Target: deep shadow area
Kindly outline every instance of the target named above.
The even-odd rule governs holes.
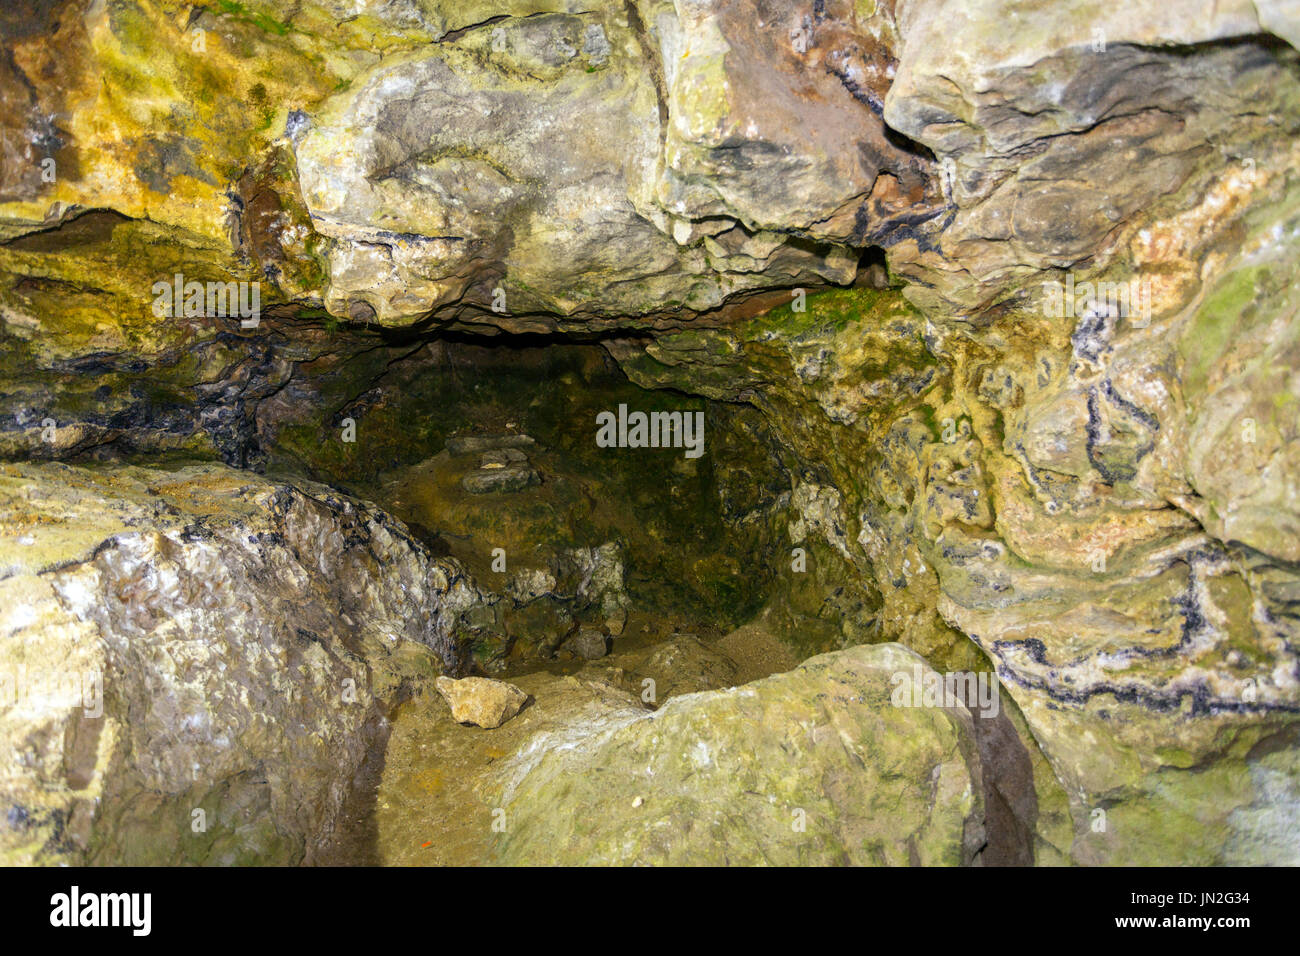
[[[548,659],[563,641],[585,625],[615,632],[628,610],[682,616],[694,625],[729,630],[752,618],[764,604],[772,581],[772,522],[761,521],[791,483],[771,445],[738,420],[738,408],[665,389],[647,390],[632,384],[600,344],[537,336],[473,337],[453,334],[411,339],[395,335],[391,343],[341,358],[330,354],[301,368],[280,393],[258,405],[257,432],[273,473],[304,475],[371,500],[403,520],[435,555],[456,557],[480,587],[507,596],[494,619],[478,621],[465,640],[472,649],[468,669],[492,668],[511,658]],[[636,415],[667,416],[638,448],[634,424],[613,448],[597,442],[600,416],[635,422]],[[520,570],[538,574],[538,594],[505,593]]]

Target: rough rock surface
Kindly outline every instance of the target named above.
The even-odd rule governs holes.
[[[608,642],[605,634],[598,630],[590,628],[581,628],[575,635],[565,642],[564,649],[585,660],[598,660],[606,655]]]
[[[486,729],[495,729],[516,715],[528,699],[528,695],[517,687],[506,682],[476,677],[457,679],[439,677],[436,682],[436,689],[447,701],[451,708],[453,718],[460,723],[470,723]]]
[[[1296,51],[1266,35],[1300,24],[1294,5],[1233,0],[1207,8],[1193,0],[1140,0],[1116,10],[1096,3],[1044,4],[1024,0],[900,0],[896,5],[898,70],[883,107],[889,126],[933,151],[946,203],[945,213],[891,248],[890,260],[897,272],[915,283],[907,294],[934,313],[968,316],[1018,295],[1036,295],[1044,270],[1116,268],[1127,275],[1146,274],[1159,284],[1171,280],[1125,254],[1127,243],[1159,208],[1177,203],[1184,190],[1200,190],[1226,164],[1287,165],[1277,148],[1289,146],[1297,124]]]
[[[465,302],[493,312],[478,321],[520,330],[546,328],[558,316],[626,317],[646,313],[712,310],[734,293],[770,286],[851,282],[858,266],[852,248],[866,246],[924,205],[926,179],[922,161],[889,139],[879,116],[888,58],[868,23],[859,24],[846,0],[818,4],[814,22],[785,3],[646,3],[598,3],[581,12],[494,20],[430,47],[425,54],[384,61],[318,110],[294,150],[305,203],[327,243],[329,281],[324,303],[335,314],[366,314],[393,325]]]
[[[520,491],[532,485],[540,483],[540,477],[536,470],[526,466],[511,466],[497,467],[487,466],[468,473],[462,479],[462,486],[469,492],[473,494],[508,493]]]
[[[708,645],[685,635],[584,666],[574,675],[535,672],[517,678],[534,702],[492,735],[455,725],[438,694],[417,695],[398,708],[376,799],[377,860],[386,864],[431,866],[523,861],[653,863],[665,860],[779,862],[787,860],[905,862],[919,855],[935,863],[985,862],[1033,828],[1033,789],[1017,791],[1014,773],[1001,782],[1014,806],[992,810],[996,831],[983,827],[984,805],[1001,800],[982,773],[984,753],[1001,774],[1008,760],[984,742],[966,710],[893,707],[890,696],[895,670],[912,671],[919,658],[896,645],[855,649],[818,658],[787,674],[790,662],[783,651],[760,660],[747,653],[731,660],[727,652],[781,645],[746,628]],[[647,708],[645,680],[658,684],[658,712]],[[543,837],[540,829],[553,823],[575,846]],[[715,791],[718,776],[736,777]],[[848,833],[850,850],[842,850],[840,833]],[[1013,730],[1009,749],[1020,746]],[[504,805],[503,789],[515,795]]]
[[[1295,646],[1295,467],[1288,458],[1296,440],[1295,317],[1296,206],[1285,176],[1256,182],[1273,200],[1242,203],[1232,172],[1185,214],[1152,223],[1137,252],[1196,281],[1183,303],[1139,326],[1130,315],[1055,317],[1025,307],[1005,316],[1011,331],[942,332],[858,292],[856,309],[845,309],[846,294],[814,299],[807,317],[785,311],[732,330],[665,335],[644,350],[613,342],[609,346],[637,381],[752,401],[786,444],[819,464],[820,476],[797,484],[765,513],[769,528],[787,520],[790,543],[808,548],[809,572],[791,575],[777,611],[789,616],[829,598],[844,567],[854,568],[861,601],[879,631],[951,666],[972,667],[963,633],[988,654],[1074,804],[1074,858],[1086,861],[1217,862],[1291,859],[1264,807],[1297,788],[1291,741],[1300,703]],[[911,335],[924,336],[925,350],[906,348]],[[845,638],[853,615],[838,618]]]
[[[849,572],[870,619],[844,614],[823,641],[850,638],[855,619],[955,669],[978,669],[963,632],[988,654],[1073,803],[1075,838],[1039,835],[1082,861],[1289,859],[1263,807],[1296,787],[1291,743],[1297,711],[1293,564],[1287,455],[1296,418],[1272,411],[1290,407],[1292,364],[1263,358],[1288,349],[1294,318],[1285,238],[1297,232],[1284,202],[1261,217],[1236,257],[1257,267],[1247,288],[1233,266],[1157,337],[1139,334],[1105,346],[1095,361],[1064,362],[1046,348],[986,350],[954,336],[935,367],[896,349],[889,364],[855,359],[855,349],[880,347],[876,335],[907,320],[862,309],[856,324],[838,325],[843,302],[814,300],[809,318],[770,339],[761,327],[661,337],[647,353],[615,346],[632,376],[651,385],[754,393],[771,427],[823,469],[818,481],[799,484],[775,506],[745,519],[766,521],[774,539],[785,521],[791,543],[808,549],[808,571],[785,575],[767,619],[807,633],[800,620],[832,598],[851,607],[836,582]],[[1190,472],[1184,433],[1230,401],[1240,417],[1218,410],[1218,439],[1259,465]],[[1228,353],[1211,333],[1226,289],[1235,289],[1262,336],[1239,334]],[[1089,407],[1124,409],[1161,443],[1111,441],[1090,425]],[[1126,367],[1126,383],[1138,383],[1137,370],[1155,368],[1163,390],[1133,393],[1164,397],[1141,409],[1108,381]],[[897,404],[867,403],[873,367],[918,387],[894,389]],[[1060,387],[1042,374],[1046,367],[1076,391],[1078,414],[1050,418]],[[1066,432],[1050,443],[1017,440],[1025,421],[1036,418]],[[1038,448],[1070,450],[1078,462],[1074,476],[1033,458]],[[1272,495],[1269,527],[1245,521],[1254,495]],[[1273,385],[1235,393],[1253,375],[1280,376]],[[1180,361],[1180,348],[1203,355],[1206,372]],[[1235,518],[1243,531],[1218,537],[1211,533]],[[1197,491],[1197,482],[1218,495],[1212,507]],[[1095,810],[1107,813],[1107,829],[1094,831]]]
[[[421,461],[452,437],[434,410],[461,384],[450,347],[421,340],[431,322],[473,332],[593,332],[636,383],[708,399],[708,458],[644,472],[641,485],[550,482],[492,498],[539,504],[526,520],[462,519],[420,483],[434,472],[417,466],[381,486],[394,513],[448,514],[446,530],[510,537],[510,571],[487,591],[451,584],[457,642],[468,632],[493,667],[516,645],[548,655],[581,615],[616,621],[648,576],[690,581],[690,597],[752,612],[756,591],[767,597],[761,620],[803,653],[896,639],[945,669],[998,670],[1037,792],[1036,860],[1139,863],[1295,862],[1300,571],[1296,264],[1300,231],[1300,18],[1281,0],[1030,3],[1026,0],[692,0],[452,2],[401,0],[356,9],[336,0],[194,6],[162,0],[59,0],[22,19],[2,10],[0,202],[0,457],[23,460],[184,452],[244,468],[283,466],[348,487]],[[201,280],[261,281],[265,316],[252,330],[227,317],[152,315],[151,285],[178,273]],[[49,853],[86,854],[90,802],[28,784],[9,821]],[[630,548],[592,524],[610,487],[649,507]],[[110,746],[56,721],[37,736],[50,765]],[[42,590],[40,603],[9,602],[22,627],[47,628],[61,656],[73,624],[22,615],[72,613]],[[1052,304],[1048,287],[1069,281],[1142,287],[1138,309],[1103,295]],[[311,855],[307,831],[330,815],[310,797],[269,856]],[[796,288],[880,277],[875,246],[905,289],[842,290],[801,302]],[[138,518],[167,555],[217,547],[176,532],[164,510]],[[132,587],[106,626],[114,635],[153,622],[150,598]],[[125,557],[93,520],[75,573]],[[5,577],[46,591],[70,572],[49,565]],[[684,526],[723,552],[707,559],[671,535]],[[225,541],[216,567],[255,560]],[[238,808],[271,799],[231,783]],[[703,487],[713,514],[680,506]],[[543,528],[547,554],[515,546]],[[323,617],[315,634],[346,630]],[[576,394],[594,379],[562,380]]]
[[[985,843],[981,770],[970,717],[964,709],[893,707],[890,702],[891,676],[920,664],[920,658],[895,644],[857,648],[809,659],[793,671],[734,689],[676,697],[649,714],[629,699],[597,722],[582,720],[538,734],[502,766],[499,803],[506,822],[495,851],[496,859],[509,864],[761,864],[954,865],[971,863]]]
[[[30,23],[1,24],[16,51],[0,76],[10,138],[0,197],[5,239],[45,230],[92,210],[115,210],[147,243],[151,228],[186,249],[175,261],[197,278],[263,280],[266,304],[290,300],[323,306],[340,319],[404,326],[429,313],[520,330],[599,324],[641,314],[688,316],[715,309],[737,292],[853,280],[861,249],[937,210],[939,193],[925,157],[888,132],[879,114],[893,68],[894,25],[885,5],[871,13],[846,0],[801,5],[733,0],[708,4],[608,0],[585,5],[559,0],[507,5],[454,2],[387,3],[347,17],[329,0],[284,6],[267,0],[210,8],[147,0],[101,4],[64,0]],[[146,302],[154,276],[139,287],[92,262],[76,304],[112,326]],[[41,266],[23,261],[17,269],[31,276]],[[42,298],[57,288],[19,291]]]
[[[0,466],[0,670],[8,697],[0,714],[0,737],[9,756],[0,767],[0,856],[8,863],[294,863],[310,859],[329,834],[361,762],[386,739],[386,710],[405,682],[434,675],[457,660],[449,635],[466,590],[455,563],[431,561],[400,524],[382,512],[320,486],[283,484],[220,466],[192,466],[173,471],[45,465]]]

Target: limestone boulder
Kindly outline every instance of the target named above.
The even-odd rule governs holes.
[[[0,796],[7,820],[0,828],[0,858],[17,863],[208,864],[310,862],[328,837],[365,758],[386,739],[386,710],[404,685],[429,679],[458,661],[450,633],[467,593],[457,564],[431,560],[400,523],[368,505],[320,486],[283,484],[216,464],[176,470],[26,464],[0,468],[0,671],[6,695],[0,715],[0,735],[10,756],[0,768]]]
[[[630,699],[598,722],[579,720],[537,734],[501,768],[498,807],[504,812],[505,830],[497,838],[495,858],[508,864],[759,864],[958,865],[972,862],[985,843],[981,768],[970,715],[963,709],[894,707],[890,700],[893,675],[923,665],[919,657],[896,645],[855,648],[810,659],[793,671],[728,690],[677,696],[650,714]]]

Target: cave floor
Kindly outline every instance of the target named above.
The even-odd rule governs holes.
[[[799,659],[758,621],[725,634],[660,615],[633,611],[611,654],[597,661],[566,660],[517,662],[502,676],[531,695],[522,712],[492,731],[456,723],[446,702],[430,684],[394,709],[386,749],[371,761],[327,849],[312,862],[327,865],[466,866],[491,863],[495,837],[491,799],[494,764],[520,751],[535,734],[602,721],[613,710],[639,699],[650,710],[673,696],[740,685],[793,668]],[[653,702],[647,699],[647,681],[653,681]]]

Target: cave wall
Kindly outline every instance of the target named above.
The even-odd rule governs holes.
[[[175,469],[18,462],[0,471],[0,520],[6,532],[0,578],[4,648],[0,728],[7,750],[0,783],[6,804],[0,856],[7,864],[234,865],[309,863],[326,843],[365,760],[386,739],[388,713],[417,677],[456,668],[455,618],[475,597],[458,564],[430,557],[402,524],[377,508],[308,482],[283,484],[217,463]]]
[[[922,313],[889,334],[887,318],[860,307],[852,336],[837,335],[837,302],[810,304],[811,322],[784,311],[772,341],[752,328],[664,335],[646,350],[617,353],[637,380],[724,391],[763,410],[785,441],[836,478],[804,494],[825,517],[791,521],[791,532],[817,528],[838,558],[873,576],[885,603],[883,633],[935,657],[954,628],[988,655],[1072,800],[1075,859],[1085,862],[1233,862],[1292,859],[1275,800],[1292,772],[1296,676],[1294,611],[1295,417],[1295,53],[1274,40],[1233,40],[1233,26],[1205,21],[1174,50],[1171,18],[1068,20],[1013,4],[967,5],[960,14],[969,43],[959,71],[937,72],[953,27],[943,5],[899,4],[904,66],[886,100],[886,119],[930,148],[951,173],[944,225],[930,240],[904,240],[889,250],[889,263]],[[879,335],[896,350],[882,366],[912,380],[882,389],[893,402],[863,410],[862,385],[842,368],[871,369],[855,350]],[[1056,310],[1048,296],[1068,281],[1132,283],[1149,297],[1141,310],[1099,301]],[[1037,50],[990,15],[1019,13],[1047,31]],[[1120,51],[1109,60],[1086,39],[1094,22]],[[755,382],[745,377],[770,350],[787,353]],[[896,351],[909,335],[924,343],[924,363]]]

